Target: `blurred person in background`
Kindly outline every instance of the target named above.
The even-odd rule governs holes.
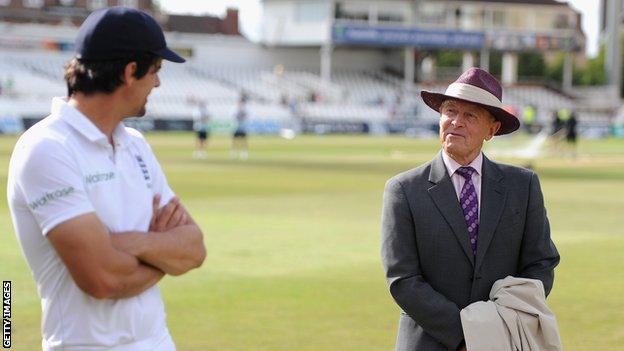
[[[206,149],[210,132],[210,122],[211,118],[206,101],[199,101],[197,104],[197,108],[194,115],[193,128],[196,133],[196,148],[193,154],[193,158],[206,158],[207,154]]]
[[[522,115],[523,119],[523,123],[525,130],[528,134],[534,134],[535,132],[536,124],[535,126],[536,120],[536,110],[534,106],[532,105],[527,105],[523,108]]]
[[[124,118],[145,116],[148,96],[160,83],[158,73],[163,59],[180,63],[186,61],[167,47],[163,33],[157,22],[146,13],[125,7],[113,7],[92,12],[80,27],[75,44],[76,55],[64,68],[69,97],[52,99],[51,114],[24,133],[17,142],[10,161],[7,194],[13,224],[24,255],[35,279],[42,306],[42,347],[44,351],[63,350],[172,351],[176,348],[168,330],[164,305],[157,283],[166,275],[181,275],[201,265],[205,256],[202,231],[173,192],[152,150],[139,131],[123,126]]]
[[[430,162],[391,178],[386,184],[383,200],[381,256],[390,293],[401,310],[396,345],[398,351],[467,350],[459,311],[475,302],[487,301],[494,283],[508,276],[537,279],[542,282],[546,296],[551,290],[559,255],[552,241],[541,189],[537,175],[529,170],[490,161],[481,151],[484,142],[495,136],[512,133],[520,127],[517,117],[502,108],[502,86],[488,72],[472,67],[449,86],[444,94],[422,91],[421,96],[427,105],[440,114],[439,126],[442,149]]]
[[[232,139],[232,147],[230,155],[232,159],[233,158],[244,160],[248,158],[249,154],[248,147],[247,135],[248,131],[248,114],[245,100],[241,100],[239,103],[234,117],[235,119],[235,127]]]
[[[562,118],[562,114],[564,114],[563,110],[562,109],[552,110],[551,129],[551,135],[556,136],[558,132],[560,132],[564,125]]]
[[[568,119],[565,124],[566,140],[570,154],[575,159],[577,155],[577,125],[578,127],[577,115],[575,111],[571,111]]]

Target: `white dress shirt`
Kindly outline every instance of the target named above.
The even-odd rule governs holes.
[[[457,197],[459,202],[461,190],[465,182],[465,178],[456,172],[456,170],[463,166],[456,161],[443,150],[442,153],[443,160],[456,192]],[[483,154],[480,152],[476,158],[469,164],[465,167],[470,167],[474,168],[476,172],[473,173],[471,178],[476,192],[479,206],[478,217],[480,220],[481,208],[481,184],[482,174]]]

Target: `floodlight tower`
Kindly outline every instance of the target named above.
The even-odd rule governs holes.
[[[606,55],[605,64],[607,83],[614,88],[617,93],[616,96],[619,98],[621,90],[621,67],[622,57],[620,39],[620,31],[622,19],[622,0],[605,0],[606,11],[605,15],[606,23]]]

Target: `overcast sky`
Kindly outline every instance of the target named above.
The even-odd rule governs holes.
[[[203,14],[209,14],[221,16],[224,14],[227,7],[234,7],[239,8],[240,14],[240,21],[241,31],[247,36],[252,39],[256,37],[259,30],[259,22],[261,14],[260,0],[159,0],[162,9],[169,13]],[[582,26],[587,38],[587,52],[589,56],[595,56],[597,51],[597,47],[599,20],[599,7],[600,1],[596,0],[568,0],[569,3],[583,14]]]

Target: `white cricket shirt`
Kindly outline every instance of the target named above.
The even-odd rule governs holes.
[[[109,144],[106,136],[86,117],[61,98],[54,98],[50,115],[25,132],[18,140],[10,161],[7,194],[15,231],[29,266],[36,281],[42,305],[42,350],[112,350],[116,351],[155,350],[169,351],[175,349],[166,325],[164,306],[158,287],[154,286],[137,296],[123,299],[96,299],[88,295],[78,287],[46,236],[49,231],[63,221],[94,211],[110,232],[135,231],[147,231],[152,214],[152,199],[155,194],[161,194],[161,207],[170,200],[173,194],[159,165],[148,144],[138,131],[118,125],[113,134],[115,149]]]

